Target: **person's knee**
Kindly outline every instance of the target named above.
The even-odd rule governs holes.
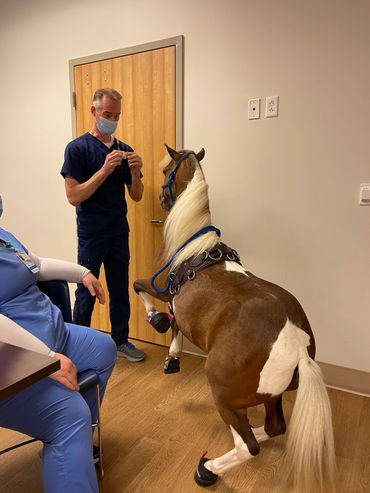
[[[107,361],[109,361],[112,366],[114,366],[116,360],[117,352],[117,348],[116,344],[113,339],[109,336],[106,336],[104,342],[104,353],[106,357]]]
[[[66,443],[78,435],[81,436],[87,436],[91,433],[92,425],[91,411],[87,403],[79,392],[71,392],[68,398],[59,401],[54,404],[52,412],[49,414],[49,418],[45,424],[45,427],[48,431],[44,441],[55,444],[60,443]]]
[[[89,407],[85,400],[81,394],[75,391],[70,403],[68,404],[68,408],[69,409],[65,408],[65,423],[77,423],[80,427],[84,426],[91,427],[92,420],[91,419],[91,412]]]
[[[117,353],[117,348],[116,344],[112,338],[107,334],[103,333],[99,331],[94,331],[95,337],[95,343],[99,350],[99,357],[97,361],[97,365],[96,369],[100,372],[110,370],[112,369],[116,361]]]

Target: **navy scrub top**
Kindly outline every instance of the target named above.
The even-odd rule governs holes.
[[[78,232],[79,236],[111,237],[119,234],[128,232],[129,228],[126,216],[127,212],[127,206],[125,198],[125,185],[131,185],[131,173],[126,159],[124,159],[121,166],[117,167],[94,193],[91,197],[76,207]],[[85,133],[68,144],[66,148],[61,173],[64,178],[68,175],[72,177],[80,183],[84,183],[89,179],[103,166],[106,156],[111,152],[116,149],[128,152],[133,150],[130,146],[115,139],[114,144],[109,148],[98,139],[89,133]]]

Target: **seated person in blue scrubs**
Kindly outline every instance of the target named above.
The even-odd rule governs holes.
[[[92,421],[96,419],[97,409],[96,394],[87,392],[84,397],[78,392],[77,373],[92,369],[99,374],[101,397],[103,398],[107,382],[114,367],[116,356],[116,346],[109,336],[86,327],[65,323],[59,310],[37,287],[36,281],[56,279],[82,283],[92,295],[96,295],[100,303],[104,303],[104,292],[99,282],[88,269],[72,263],[48,258],[41,258],[30,252],[10,233],[0,227],[0,341],[23,347],[58,358],[61,365],[60,370],[12,396],[0,402],[0,427],[11,429],[39,439],[44,443],[41,459],[42,474],[45,493],[99,493],[93,456]],[[2,202],[0,196],[0,217],[2,212]]]

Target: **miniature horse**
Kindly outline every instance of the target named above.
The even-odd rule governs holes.
[[[135,291],[141,296],[148,314],[160,315],[151,304],[147,294],[169,303],[174,316],[173,326],[207,354],[205,370],[219,414],[231,431],[236,446],[223,456],[213,459],[202,457],[195,474],[195,481],[204,487],[212,484],[226,471],[259,454],[261,442],[285,432],[286,428],[282,405],[282,395],[285,391],[298,389],[290,424],[284,467],[295,491],[328,492],[334,487],[335,461],[330,403],[319,367],[314,361],[315,349],[314,337],[306,315],[296,298],[281,287],[257,277],[243,268],[236,252],[219,241],[219,230],[211,225],[207,184],[199,161],[204,157],[204,149],[197,154],[191,151],[176,151],[166,146],[172,161],[163,169],[165,180],[160,198],[163,209],[170,210],[164,226],[163,267],[151,280],[137,280],[134,284]],[[264,427],[252,428],[248,421],[247,408],[264,403],[266,413]],[[170,356],[179,351],[176,336],[170,347]]]

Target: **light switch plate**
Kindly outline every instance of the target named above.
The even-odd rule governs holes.
[[[360,189],[359,204],[362,205],[370,205],[370,183],[361,183],[360,185]]]

